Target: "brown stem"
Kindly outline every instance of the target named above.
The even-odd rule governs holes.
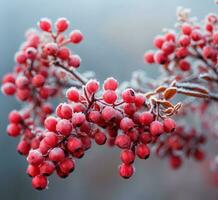
[[[86,83],[86,81],[81,77],[82,76],[73,71],[69,69],[63,65],[61,64],[57,61],[58,62],[54,62],[54,65],[63,69],[67,72],[69,73],[77,80],[83,85],[87,84]]]

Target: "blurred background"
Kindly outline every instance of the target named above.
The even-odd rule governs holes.
[[[191,7],[193,15],[201,19],[208,13],[218,11],[212,0],[136,0],[112,0],[108,1],[96,0],[36,0],[0,0],[0,76],[11,70],[14,63],[14,54],[23,40],[25,30],[36,25],[37,21],[42,17],[48,17],[54,20],[59,17],[65,17],[71,20],[71,29],[80,29],[85,35],[84,42],[72,49],[82,57],[81,71],[94,70],[98,79],[102,81],[108,76],[113,76],[121,81],[128,80],[135,69],[146,69],[151,76],[158,68],[145,66],[143,62],[143,54],[146,49],[152,48],[152,41],[155,35],[161,32],[164,27],[173,28],[176,17],[175,13],[178,6]],[[169,167],[167,161],[160,161],[153,157],[145,162],[137,160],[136,165],[137,172],[133,178],[126,181],[119,177],[117,173],[117,166],[119,162],[119,154],[117,150],[104,147],[95,147],[90,150],[83,159],[78,161],[75,172],[69,177],[63,180],[54,176],[50,178],[49,189],[42,192],[34,191],[31,186],[31,179],[25,174],[26,166],[25,159],[16,153],[16,147],[17,141],[8,137],[5,131],[7,123],[7,114],[10,110],[21,106],[12,98],[7,98],[0,94],[0,131],[0,199],[9,200],[57,200],[61,199],[92,200],[102,199],[107,200],[131,200],[135,199],[170,200],[202,200],[207,199],[218,200],[218,189],[210,184],[206,177],[202,166],[192,161],[186,161],[184,167],[177,171],[172,171]]]

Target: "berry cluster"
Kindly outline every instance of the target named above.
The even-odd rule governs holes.
[[[51,20],[43,18],[39,23],[39,31],[27,31],[26,40],[15,57],[16,64],[13,72],[3,76],[2,87],[3,94],[10,96],[15,95],[18,100],[23,102],[24,108],[18,111],[14,110],[10,112],[7,130],[8,134],[13,137],[20,136],[20,141],[17,147],[18,152],[27,157],[28,166],[26,172],[32,179],[32,187],[41,190],[46,188],[48,184],[47,177],[55,173],[62,178],[66,177],[75,169],[75,160],[82,158],[87,150],[91,148],[93,143],[100,145],[107,144],[121,149],[120,158],[121,163],[118,168],[120,176],[124,178],[130,178],[135,170],[133,164],[136,158],[147,159],[153,151],[161,158],[167,157],[172,168],[178,169],[185,158],[192,157],[199,161],[204,159],[205,153],[200,146],[205,143],[206,138],[200,131],[194,128],[187,129],[180,120],[191,114],[190,109],[195,105],[197,110],[201,110],[201,120],[208,109],[209,103],[218,99],[216,91],[218,81],[217,62],[217,51],[218,36],[216,32],[218,17],[212,14],[207,16],[203,28],[187,17],[187,10],[181,9],[178,13],[178,25],[179,30],[176,34],[171,31],[155,38],[154,45],[158,49],[155,53],[151,51],[147,52],[144,57],[147,63],[156,63],[162,65],[167,75],[165,79],[141,85],[137,78],[140,88],[133,85],[123,88],[114,77],[107,78],[101,86],[97,80],[78,73],[77,70],[82,60],[66,46],[71,43],[78,44],[83,40],[83,34],[78,30],[72,31],[67,37],[65,33],[69,27],[69,21],[64,18],[57,19],[53,29]],[[54,109],[49,102],[50,99],[65,96],[65,100]],[[188,97],[181,104],[171,100],[177,94],[182,94]],[[198,103],[194,104],[192,97],[197,97],[203,99]],[[179,117],[176,123],[172,118],[175,113]],[[204,130],[205,123],[201,123]],[[184,109],[180,111],[182,104]]]

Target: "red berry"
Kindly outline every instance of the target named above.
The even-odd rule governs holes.
[[[118,135],[115,140],[115,146],[116,144],[119,148],[124,149],[129,149],[131,144],[131,140],[130,140],[129,136],[122,134],[124,135]]]
[[[47,176],[49,176],[54,172],[55,168],[55,166],[53,162],[49,161],[44,161],[40,166],[40,174]]]
[[[149,51],[145,53],[144,56],[144,61],[150,64],[153,64],[154,62],[154,52],[150,51]]]
[[[46,118],[44,122],[44,125],[47,130],[52,131],[56,131],[57,119],[54,117],[50,116]]]
[[[11,83],[7,82],[9,83],[4,83],[1,88],[2,93],[5,95],[11,96],[15,94],[16,90],[15,84]]]
[[[124,131],[128,131],[134,127],[134,123],[133,120],[127,117],[125,117],[121,120],[120,124],[120,128]]]
[[[102,110],[102,116],[105,121],[109,121],[115,118],[116,116],[116,112],[114,108],[107,106]]]
[[[38,87],[44,86],[42,85],[45,83],[45,79],[43,75],[39,74],[38,74],[34,76],[32,80],[32,82],[33,86]]]
[[[72,124],[75,126],[80,126],[85,122],[86,118],[86,117],[83,113],[79,112],[80,113],[74,113],[72,119]]]
[[[188,61],[184,60],[180,60],[179,63],[179,68],[183,71],[189,71],[191,68],[190,63]]]
[[[105,144],[105,143],[107,139],[106,135],[102,132],[99,131],[95,133],[94,137],[95,141],[98,145],[101,145]]]
[[[17,147],[17,151],[22,155],[26,155],[24,156],[28,155],[30,149],[30,145],[27,141],[23,140],[21,140],[18,145]]]
[[[58,141],[58,137],[56,133],[52,132],[46,132],[45,135],[44,139],[43,139],[46,144],[50,147],[53,147],[57,145]]]
[[[153,113],[152,115],[150,112],[145,111],[145,112],[140,113],[139,118],[139,120],[140,124],[145,125],[150,125],[151,123],[154,119]]]
[[[215,32],[213,35],[213,42],[216,44],[218,44],[218,32]]]
[[[174,120],[170,118],[166,118],[168,119],[164,119],[163,123],[164,129],[164,131],[170,133],[168,132],[173,132],[175,130],[176,126],[176,124]]]
[[[182,165],[182,159],[178,156],[172,156],[174,155],[170,156],[170,164],[173,169],[177,169],[181,167],[180,166]]]
[[[99,82],[95,80],[92,80],[92,79],[88,81],[86,85],[86,88],[89,93],[92,94],[97,92],[99,88]]]
[[[56,131],[65,136],[71,135],[70,134],[72,130],[72,126],[70,122],[71,121],[65,120],[67,119],[63,119],[59,121],[56,126]]]
[[[12,123],[20,123],[22,121],[22,117],[18,111],[14,110],[9,113],[9,117],[7,118],[9,118],[9,122]]]
[[[47,32],[51,32],[51,29],[52,25],[51,20],[46,18],[42,18],[39,22],[39,24],[38,24],[40,29]]]
[[[138,144],[136,147],[136,154],[139,158],[143,159],[147,159],[150,155],[150,150],[147,145],[143,144]]]
[[[7,134],[8,132],[9,136],[16,137],[20,134],[21,130],[21,128],[19,124],[11,123],[7,126]]]
[[[77,55],[70,55],[68,62],[69,66],[71,66],[75,68],[78,68],[80,66],[81,62],[81,58]]]
[[[135,101],[135,93],[133,89],[128,88],[122,92],[122,99],[127,103],[134,103]]]
[[[36,150],[30,150],[29,154],[27,158],[28,163],[34,165],[38,165],[42,163],[43,161],[43,157],[40,151]]]
[[[66,95],[67,99],[74,102],[78,102],[80,97],[80,95],[78,89],[74,87],[72,87],[68,89],[66,93]]]
[[[60,171],[66,174],[70,173],[74,170],[75,166],[75,164],[73,160],[69,158],[65,158],[59,165],[59,169],[62,170]]]
[[[58,52],[57,56],[61,59],[64,60],[68,60],[70,55],[70,50],[66,47],[61,47],[58,51]]]
[[[49,153],[49,158],[51,161],[58,162],[62,161],[65,157],[65,155],[63,149],[59,148],[60,147],[56,147],[52,149]]]
[[[32,165],[29,164],[27,168],[26,172],[30,177],[34,177],[40,174],[40,171],[38,166]]]
[[[103,95],[103,99],[106,103],[110,104],[114,104],[117,99],[117,95],[115,91],[111,90],[107,90],[105,91],[104,91]]]
[[[119,172],[120,176],[126,179],[130,178],[133,174],[134,172],[134,167],[132,165],[122,164],[119,166]]]
[[[61,114],[62,118],[67,119],[71,119],[73,111],[72,113],[72,107],[68,104],[64,103],[63,105],[62,103],[61,110]]]
[[[108,77],[110,78],[107,78],[104,82],[103,86],[104,90],[116,90],[118,86],[118,84],[117,80],[112,77]]]
[[[130,150],[124,149],[126,150],[122,150],[120,156],[120,158],[123,163],[129,165],[127,164],[132,164],[134,162],[135,158],[135,156],[132,150]]]
[[[48,183],[47,178],[45,176],[41,175],[39,175],[35,176],[32,180],[32,184],[33,188],[37,189],[38,190],[42,190],[46,188]]]
[[[164,131],[163,124],[161,122],[157,121],[153,121],[150,126],[150,131],[152,135],[153,136],[157,136],[161,135]]]
[[[57,19],[57,20],[55,24],[56,29],[58,33],[59,33],[63,32],[67,30],[69,25],[69,21],[65,18],[61,18]]]
[[[69,36],[72,43],[76,43],[74,44],[80,43],[83,39],[83,33],[82,35],[81,31],[77,30],[73,30],[70,34]]]
[[[160,49],[162,46],[165,40],[164,40],[163,36],[156,36],[154,40],[154,45],[155,47]]]
[[[80,139],[79,139],[75,137],[69,137],[67,143],[67,147],[70,152],[73,153],[78,151],[78,152],[82,149],[83,145]]]

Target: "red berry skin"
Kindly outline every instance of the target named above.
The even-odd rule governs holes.
[[[144,143],[142,144],[147,144],[151,142],[152,141],[152,137],[150,133],[148,132],[144,132],[146,133],[141,133],[139,138],[140,140],[140,142]]]
[[[124,149],[129,149],[131,144],[131,140],[130,140],[129,136],[125,135],[118,135],[115,140],[115,146],[116,144],[119,148]]]
[[[122,99],[125,101],[123,102],[130,103],[134,103],[135,101],[135,92],[131,89],[129,88],[125,90],[122,92]]]
[[[76,44],[80,43],[83,39],[83,33],[82,35],[81,31],[77,30],[73,30],[70,34],[70,36],[69,34],[70,40],[71,42]]]
[[[164,53],[164,52],[160,50],[156,52],[154,56],[154,59],[157,64],[161,64],[162,65],[166,63],[167,63],[168,59],[168,58]]]
[[[45,45],[43,49],[43,53],[48,56],[55,56],[56,55],[58,51],[58,47],[56,43],[49,43],[45,44]]]
[[[150,155],[150,150],[148,146],[144,144],[138,144],[136,147],[135,151],[137,156],[142,159],[147,159]]]
[[[61,110],[61,114],[62,118],[67,119],[71,119],[72,115],[72,109],[70,105],[65,103],[63,105],[62,103]]]
[[[107,106],[102,110],[102,118],[106,121],[110,121],[116,117],[116,112],[114,108]]]
[[[69,21],[65,18],[60,18],[56,21],[55,26],[58,33],[59,33],[63,32],[67,30],[69,25]]]
[[[191,66],[189,62],[185,60],[180,60],[179,62],[179,66],[180,70],[185,71],[189,71],[191,68]]]
[[[119,172],[120,176],[126,179],[130,178],[133,174],[134,172],[134,167],[132,165],[128,165],[123,163],[123,165],[122,163],[119,167]]]
[[[21,140],[18,145],[17,147],[17,151],[22,155],[26,155],[24,156],[28,155],[30,149],[30,145],[27,141],[23,140]]]
[[[124,117],[120,122],[120,128],[124,131],[128,131],[134,127],[134,123],[133,120],[127,117]]]
[[[165,132],[169,133],[173,132],[176,128],[176,123],[173,119],[169,118],[165,119],[164,119],[163,123],[164,129]]]
[[[60,147],[56,147],[52,149],[49,153],[49,158],[51,161],[58,162],[62,161],[65,157],[65,155],[63,149],[59,148]]]
[[[184,35],[190,35],[192,33],[192,29],[191,25],[185,23],[185,24],[182,25],[182,31]]]
[[[57,119],[51,116],[50,116],[46,118],[44,122],[44,125],[47,130],[52,131],[56,131]]]
[[[51,32],[51,25],[52,27],[51,22],[50,20],[46,18],[42,18],[39,22],[38,26],[39,26],[40,29],[47,32]]]
[[[95,80],[92,80],[92,79],[88,81],[86,85],[86,87],[87,91],[91,94],[93,94],[97,92],[99,88],[99,82]]]
[[[15,137],[19,136],[21,132],[21,128],[19,124],[11,123],[7,126],[7,132],[9,136]]]
[[[69,136],[72,130],[72,126],[69,120],[63,119],[59,121],[56,126],[56,131],[65,136]]]
[[[151,123],[154,119],[153,113],[152,115],[150,112],[145,112],[147,111],[140,113],[139,117],[139,121],[141,125],[150,125]]]
[[[218,44],[218,32],[215,32],[213,35],[213,42],[216,44]]]
[[[32,187],[38,190],[42,190],[46,188],[48,183],[47,178],[45,176],[41,175],[39,175],[35,176],[32,180]]]
[[[205,154],[202,150],[198,149],[197,148],[194,152],[193,157],[194,155],[195,160],[200,161],[204,160],[205,156]]]
[[[83,144],[82,144],[81,140],[75,137],[69,137],[67,143],[67,149],[68,149],[70,153],[75,153],[73,152],[79,151],[83,148]]]
[[[99,131],[95,133],[94,137],[95,141],[98,145],[101,145],[105,144],[105,143],[107,139],[106,135],[102,132]]]
[[[165,40],[164,40],[163,36],[158,36],[154,39],[154,43],[153,41],[155,47],[159,49],[161,49],[162,46]]]
[[[135,156],[132,150],[124,149],[126,150],[122,150],[120,156],[120,158],[123,163],[128,165],[133,163],[135,159]]]
[[[117,90],[118,84],[117,80],[112,77],[108,77],[110,78],[107,78],[104,82],[103,86],[104,90],[114,90],[115,92],[116,88]]]
[[[38,165],[42,163],[43,161],[43,157],[40,151],[36,150],[31,150],[29,153],[28,157],[27,158],[28,163],[34,165]]]
[[[46,144],[50,147],[55,147],[57,145],[58,141],[58,137],[56,133],[52,132],[46,132],[44,139],[43,139]]]
[[[72,87],[68,89],[66,93],[66,96],[69,101],[78,102],[79,102],[80,95],[78,89],[74,87]]]
[[[182,164],[182,159],[178,156],[172,156],[174,155],[170,156],[170,162],[169,160],[170,164],[170,167],[171,165],[172,169],[176,169],[175,170],[180,168]]]
[[[106,103],[110,104],[114,104],[115,103],[117,99],[117,95],[115,91],[111,90],[108,90],[104,91],[103,95],[103,99]]]
[[[75,162],[73,160],[69,158],[65,158],[60,164],[59,162],[59,168],[63,173],[68,174],[74,171],[75,167]]]
[[[144,54],[144,61],[150,64],[153,64],[154,62],[154,53],[151,51],[147,52]]]
[[[81,58],[77,55],[70,55],[68,62],[69,66],[71,66],[75,68],[78,68],[80,66],[81,62]]]
[[[45,79],[43,75],[39,74],[35,75],[32,79],[32,85],[36,87],[40,87],[43,86],[44,82],[45,84]]]
[[[158,121],[153,121],[150,126],[150,132],[152,135],[153,136],[157,136],[161,135],[164,131],[164,128],[162,123]]]
[[[44,161],[40,166],[40,174],[47,176],[50,176],[54,171],[55,170],[55,166],[53,162],[46,160],[48,161]]]
[[[30,165],[29,164],[26,170],[26,172],[30,177],[34,177],[40,174],[40,171],[38,166]]]
[[[15,84],[11,83],[4,83],[1,88],[1,90],[4,95],[11,96],[15,94],[16,90]]]
[[[84,114],[80,112],[81,113],[74,113],[72,119],[72,124],[75,126],[80,126],[85,122],[86,118],[85,114]]]
[[[17,88],[22,89],[24,89],[28,87],[29,83],[29,82],[28,78],[24,76],[21,76],[17,78],[15,82]]]
[[[59,49],[57,55],[60,59],[64,60],[68,60],[70,55],[70,50],[66,47],[62,47],[60,48]]]
[[[14,110],[10,112],[8,118],[10,123],[20,123],[22,121],[22,117],[18,111]]]

